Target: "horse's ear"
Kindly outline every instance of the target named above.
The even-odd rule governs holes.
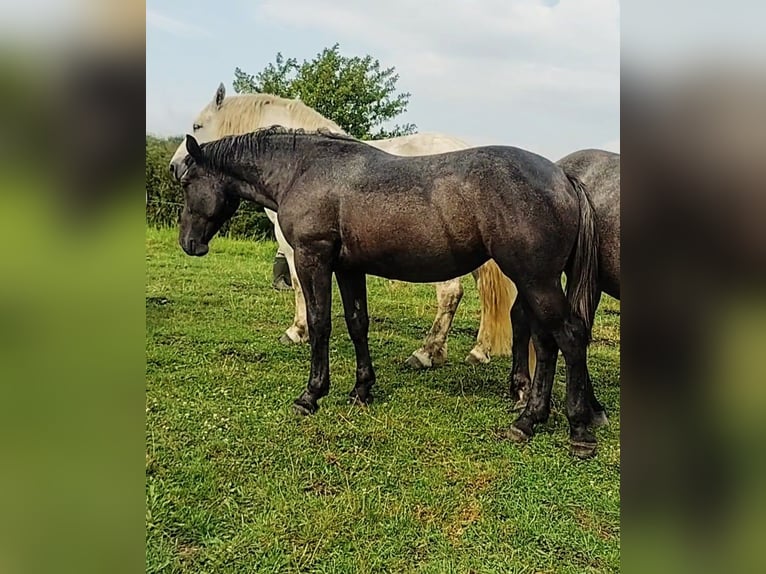
[[[216,92],[215,96],[215,100],[216,108],[220,108],[224,100],[225,96],[225,85],[221,82]]]
[[[188,153],[196,162],[200,162],[203,157],[203,153],[196,139],[192,135],[186,134],[186,148]]]

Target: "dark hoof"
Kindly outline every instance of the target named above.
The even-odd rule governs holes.
[[[607,426],[609,425],[609,421],[605,411],[594,412],[592,419],[592,425],[596,427]]]
[[[524,443],[530,440],[531,435],[526,432],[514,424],[509,427],[507,435],[510,440],[517,443]]]
[[[372,393],[368,393],[360,395],[356,390],[352,390],[349,396],[349,403],[358,406],[367,406],[372,403],[373,399]]]
[[[282,278],[281,278],[271,285],[273,289],[279,291],[292,291],[293,287],[287,282]]]
[[[582,459],[592,458],[596,453],[597,443],[593,442],[583,442],[570,440],[570,453],[576,457]]]
[[[292,406],[292,409],[295,414],[301,416],[307,416],[315,414],[319,408],[319,406],[315,404],[312,404],[301,397],[301,398],[295,400]]]

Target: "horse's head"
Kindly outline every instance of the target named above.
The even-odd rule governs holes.
[[[222,82],[218,88],[213,99],[198,115],[195,119],[192,125],[193,135],[197,142],[202,143],[211,141],[219,137],[219,128],[220,116],[219,112],[225,98],[225,87]],[[175,153],[170,162],[170,170],[174,177],[180,180],[184,159],[187,154],[186,143],[182,141],[179,145]]]
[[[237,184],[235,180],[210,167],[195,137],[187,135],[185,145],[186,153],[179,166],[179,179],[184,191],[184,205],[180,220],[179,242],[186,254],[194,256],[204,256],[208,251],[208,244],[226,221],[233,216],[239,206],[240,198],[236,191]]]

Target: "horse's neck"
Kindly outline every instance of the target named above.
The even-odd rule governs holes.
[[[254,129],[275,125],[279,125],[289,129],[303,129],[309,131],[313,131],[321,128],[325,128],[340,133],[346,133],[334,122],[326,118],[311,108],[300,109],[291,109],[286,105],[271,105],[262,107],[262,112],[258,124]]]
[[[261,143],[254,155],[228,162],[225,171],[233,175],[247,184],[243,189],[241,196],[275,211],[303,173],[309,170],[312,165],[321,164],[337,159],[339,153],[343,153],[345,158],[361,153],[369,152],[370,148],[353,140],[334,140],[335,145],[318,145],[322,141],[319,136],[306,136],[290,134],[280,134],[272,136]],[[344,144],[353,145],[358,144],[356,150],[342,149]]]
[[[235,188],[238,196],[242,199],[248,200],[273,211],[277,213],[279,206],[280,198],[280,194],[275,190],[258,183],[251,182],[249,178],[237,177],[238,184]]]
[[[278,206],[284,194],[290,187],[296,173],[300,168],[300,161],[296,161],[296,149],[292,147],[293,135],[281,135],[262,143],[252,155],[244,155],[228,159],[223,167],[224,171],[240,181],[238,192],[241,198],[252,201],[274,211],[278,211]]]

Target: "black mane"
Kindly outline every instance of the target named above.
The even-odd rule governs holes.
[[[210,142],[202,143],[200,147],[211,166],[220,168],[230,161],[236,161],[244,156],[256,154],[265,147],[272,140],[273,136],[292,136],[292,147],[295,148],[297,137],[312,136],[358,143],[364,145],[366,144],[349,135],[331,131],[325,127],[314,131],[308,131],[301,128],[297,129],[291,129],[278,125],[273,125],[244,134],[224,137]]]

